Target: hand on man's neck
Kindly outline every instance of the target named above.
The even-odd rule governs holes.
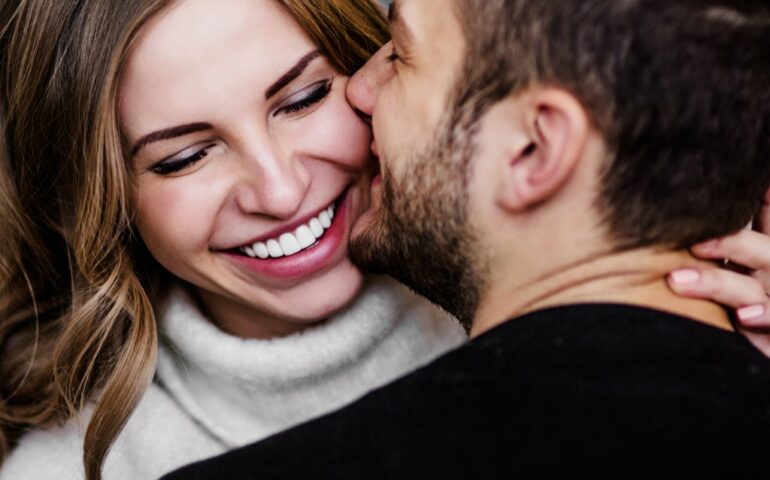
[[[671,292],[666,283],[666,276],[671,271],[688,267],[714,267],[693,257],[686,251],[664,251],[649,249],[641,249],[617,253],[602,254],[584,257],[563,265],[552,265],[548,271],[526,275],[509,276],[510,281],[492,282],[493,288],[482,294],[471,332],[471,337],[477,336],[511,319],[533,311],[555,306],[585,303],[611,303],[635,305],[670,312],[726,330],[733,329],[726,312],[718,305],[710,301],[682,298]]]

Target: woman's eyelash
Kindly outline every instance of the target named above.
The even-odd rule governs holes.
[[[283,113],[296,113],[309,107],[317,103],[327,96],[331,90],[332,84],[332,80],[328,80],[319,85],[308,94],[296,101],[277,110],[273,116]]]
[[[189,156],[171,161],[165,161],[155,165],[151,169],[152,172],[161,175],[168,175],[179,171],[205,158],[214,146],[212,143],[212,145],[208,145]]]
[[[186,157],[173,160],[167,160],[159,163],[150,168],[151,172],[161,175],[168,175],[180,171],[185,168],[192,165],[206,157],[214,144],[205,147]],[[332,84],[332,80],[328,80],[320,84],[305,96],[294,102],[276,111],[274,115],[282,113],[296,113],[309,107],[319,102],[328,95],[331,90]]]

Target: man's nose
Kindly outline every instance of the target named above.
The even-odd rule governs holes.
[[[360,112],[369,119],[373,115],[374,108],[380,89],[389,77],[391,67],[386,58],[391,47],[389,42],[379,49],[359,71],[354,74],[348,83],[346,92],[348,101],[356,110]]]

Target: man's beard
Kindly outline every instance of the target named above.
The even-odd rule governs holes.
[[[388,172],[383,164],[383,194],[382,205],[371,224],[359,235],[351,241],[350,254],[352,261],[362,269],[391,276],[455,316],[469,329],[478,304],[482,285],[482,263],[477,249],[479,244],[473,234],[468,221],[468,185],[471,174],[471,159],[473,155],[473,131],[467,130],[458,132],[449,125],[439,129],[438,138],[426,144],[432,146],[412,153],[411,158],[399,162],[404,167],[398,172]]]

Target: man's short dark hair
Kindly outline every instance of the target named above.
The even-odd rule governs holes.
[[[455,115],[471,126],[491,104],[536,84],[568,89],[585,107],[595,127],[602,133],[610,151],[596,204],[618,248],[664,245],[678,248],[738,230],[749,221],[770,181],[770,18],[767,1],[686,0],[457,0],[457,12],[467,39],[466,61],[457,86]]]

